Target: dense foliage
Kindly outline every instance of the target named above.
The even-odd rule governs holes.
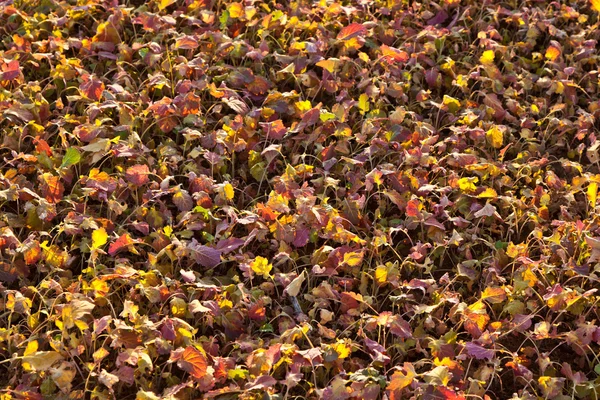
[[[0,311],[0,399],[366,399],[598,399],[600,395],[600,289],[599,126],[600,109],[598,52],[600,1],[350,0],[295,1],[141,0],[11,0],[0,2]]]

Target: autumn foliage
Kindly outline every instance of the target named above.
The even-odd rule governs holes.
[[[547,1],[399,0],[244,1],[190,0],[7,0],[0,7],[0,400],[21,399],[366,399],[598,399],[600,395],[600,209],[597,201],[600,178],[599,12],[600,0]]]

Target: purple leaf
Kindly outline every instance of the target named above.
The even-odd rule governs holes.
[[[231,237],[226,239],[218,241],[216,248],[220,251],[225,254],[229,253],[237,249],[245,244],[245,240],[244,240],[237,238]]]
[[[479,360],[486,359],[491,360],[495,355],[494,350],[487,349],[479,345],[472,342],[468,342],[465,346],[468,354]]]
[[[199,264],[203,266],[208,268],[212,268],[216,266],[220,263],[221,259],[221,251],[204,245],[199,244],[196,239],[192,239],[192,242],[188,244],[187,248],[190,252],[191,257]]]

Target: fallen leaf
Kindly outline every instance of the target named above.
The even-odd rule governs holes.
[[[143,164],[144,165],[135,165],[130,167],[126,170],[125,177],[129,182],[135,185],[140,186],[145,184],[149,182],[148,174],[150,173],[147,165]]]
[[[183,370],[187,372],[194,378],[200,380],[207,374],[208,362],[205,355],[194,347],[192,346],[187,346],[181,356],[177,362],[177,365]]]
[[[346,41],[356,37],[361,36],[365,34],[367,30],[365,26],[361,24],[357,23],[353,23],[346,26],[341,30],[337,36],[338,40]]]

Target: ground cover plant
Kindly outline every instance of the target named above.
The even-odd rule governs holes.
[[[488,399],[598,399],[600,395],[600,296],[599,130],[599,1],[352,0],[290,1],[155,0],[145,1],[8,0],[0,5],[0,399]]]

